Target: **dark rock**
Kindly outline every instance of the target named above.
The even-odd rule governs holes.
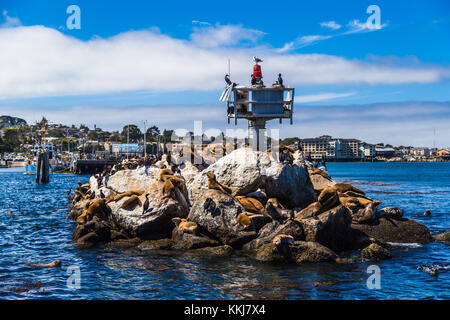
[[[256,255],[256,260],[266,262],[283,262],[287,263],[292,262],[292,257],[289,245],[277,245],[272,243],[268,243],[263,245],[257,250]]]
[[[202,248],[209,247],[219,246],[220,244],[218,241],[214,240],[208,238],[190,234],[188,233],[184,233],[181,238],[182,239],[177,239],[175,240],[173,246],[172,244],[172,249],[179,250],[186,250]]]
[[[436,240],[441,241],[445,241],[450,242],[450,231],[447,231],[445,232],[434,236]]]
[[[384,242],[411,243],[427,244],[433,241],[433,239],[428,228],[422,224],[410,219],[395,219],[379,218],[378,220],[370,224],[352,224],[351,227],[367,235],[368,236]]]
[[[77,240],[77,244],[81,245],[85,245],[88,246],[98,244],[101,240],[101,238],[94,232],[90,232],[81,237]]]
[[[173,242],[171,239],[161,239],[157,240],[148,240],[144,241],[137,246],[141,250],[167,250],[172,248]]]
[[[302,225],[305,235],[306,241],[313,242],[317,242],[337,252],[345,250],[347,247],[349,240],[348,238],[350,234],[352,217],[348,211],[344,206],[340,205],[336,207],[320,214],[316,217],[312,217],[300,219],[295,219]]]
[[[372,243],[361,251],[361,257],[366,260],[378,261],[381,260],[390,259],[391,257],[389,250],[376,243]]]
[[[222,245],[224,246],[208,247],[202,248],[188,251],[187,254],[192,255],[210,256],[215,257],[228,257],[234,254],[234,250],[231,246],[227,245]]]
[[[288,235],[292,236],[296,240],[304,240],[305,236],[301,224],[297,221],[293,220],[289,220],[282,224],[276,222],[267,224],[260,230],[257,238],[247,243],[243,247],[243,249],[248,250],[255,250],[259,249],[263,245],[271,242],[275,237],[280,234]]]
[[[322,262],[334,262],[338,259],[338,255],[328,248],[316,242],[295,241],[290,247],[292,253],[292,257],[295,262],[300,263],[311,262],[309,263]]]

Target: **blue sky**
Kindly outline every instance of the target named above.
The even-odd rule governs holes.
[[[385,140],[389,143],[425,145],[432,146],[433,140],[440,146],[450,146],[450,130],[448,126],[450,103],[450,3],[446,1],[320,1],[285,1],[280,5],[270,1],[230,1],[226,2],[194,1],[20,1],[0,0],[0,69],[4,70],[0,76],[0,113],[21,116],[32,122],[44,114],[53,122],[70,121],[97,125],[106,129],[118,129],[128,122],[137,122],[144,118],[162,127],[193,127],[192,120],[204,120],[206,127],[227,128],[224,106],[217,101],[223,86],[223,74],[227,72],[227,58],[231,58],[231,73],[234,81],[247,84],[254,54],[265,58],[262,66],[266,83],[275,80],[277,72],[282,72],[286,83],[296,87],[296,111],[293,126],[285,125],[280,130],[280,136],[312,136],[326,133],[359,138],[373,143]],[[73,3],[81,8],[81,30],[68,30],[66,8]],[[366,21],[370,15],[365,10],[371,5],[380,6],[381,24],[377,30],[367,30]],[[370,107],[380,113],[368,117],[365,112]],[[86,110],[100,112],[101,118],[86,114]],[[336,118],[319,118],[326,114],[337,114]],[[396,117],[409,109],[408,116]],[[351,109],[355,117],[347,114]]]

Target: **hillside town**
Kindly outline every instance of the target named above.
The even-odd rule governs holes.
[[[173,130],[161,130],[155,125],[147,127],[130,124],[125,126],[119,131],[105,131],[95,125],[92,129],[83,124],[77,126],[52,123],[45,118],[33,124],[28,124],[24,119],[8,116],[0,116],[0,150],[2,166],[21,166],[27,155],[31,154],[36,151],[36,145],[40,144],[50,146],[54,149],[58,159],[67,159],[67,157],[79,159],[119,159],[126,156],[141,156],[145,153],[152,154],[157,154],[173,142]],[[338,138],[327,135],[317,137],[305,138],[292,137],[281,140],[280,144],[289,145],[303,152],[304,156],[311,161],[450,161],[450,148],[440,148],[404,146],[394,146],[382,143],[372,144],[353,138]],[[187,132],[192,140],[201,138],[202,144],[213,143],[217,137],[194,137],[192,132]]]

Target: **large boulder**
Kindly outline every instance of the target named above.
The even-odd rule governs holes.
[[[410,219],[391,219],[382,217],[371,223],[367,224],[352,224],[351,227],[368,236],[377,240],[385,242],[408,243],[415,243],[426,244],[432,242],[433,240],[429,230],[425,225]]]
[[[264,171],[266,177],[265,180],[265,189],[266,193],[269,198],[274,197],[290,208],[301,208],[305,207],[314,201],[314,189],[306,169],[297,165],[288,165],[277,162],[273,162],[270,167],[267,167]]]
[[[113,190],[118,193],[123,193],[132,190],[146,190],[157,180],[159,175],[160,169],[155,167],[150,167],[142,166],[132,170],[122,170],[118,171],[114,174],[104,179],[104,183],[106,187]],[[93,182],[92,176],[90,182]]]
[[[361,250],[361,257],[366,260],[370,260],[375,261],[390,259],[391,257],[389,250],[376,243],[373,243]]]
[[[310,173],[310,179],[314,189],[317,193],[319,193],[324,189],[327,187],[335,185],[336,183],[333,181],[320,174]]]
[[[207,236],[218,240],[223,244],[227,244],[239,249],[243,244],[251,240],[257,236],[256,231],[246,231],[237,223],[237,215],[245,211],[241,204],[233,197],[213,189],[208,189],[201,193],[193,204],[188,216],[188,220],[197,223],[201,231]]]
[[[328,262],[334,262],[338,259],[338,255],[328,248],[316,242],[298,241],[291,245],[292,259],[297,263],[303,263]]]
[[[301,224],[297,221],[293,220],[289,220],[282,224],[276,223],[269,223],[260,229],[259,233],[257,238],[247,243],[243,247],[243,249],[248,250],[257,250],[262,246],[266,244],[271,243],[274,238],[278,235],[284,234],[292,236],[296,240],[304,240],[305,236]]]
[[[348,211],[344,206],[340,205],[322,213],[315,217],[309,217],[303,218],[297,217],[296,220],[299,221],[302,226],[305,233],[305,237],[306,241],[317,242],[337,252],[345,250],[349,241],[348,238],[351,228],[352,217]]]
[[[278,245],[271,242],[263,245],[256,251],[256,259],[260,261],[269,262],[299,263],[304,263],[311,262],[309,263],[322,262],[335,262],[339,257],[330,249],[320,244],[315,242],[295,241],[295,243]]]
[[[148,193],[149,207],[147,212],[143,215],[143,207],[138,205],[130,209],[125,209],[121,208],[122,204],[128,199],[128,196],[116,202],[110,202],[108,205],[111,209],[112,218],[119,227],[133,237],[139,237],[143,239],[153,239],[170,238],[174,225],[171,219],[177,217],[186,218],[189,211],[189,207],[183,194],[176,188],[173,198],[163,196],[163,182],[157,181],[152,184],[145,192]],[[138,197],[142,204],[146,201],[145,194]]]
[[[271,161],[266,152],[255,151],[250,148],[240,148],[223,157],[203,171],[191,181],[186,183],[189,191],[190,200],[194,201],[200,193],[207,188],[208,183],[207,172],[213,172],[218,182],[231,188],[234,195],[244,195],[251,192],[256,191],[263,182],[263,174],[264,168],[270,166]]]

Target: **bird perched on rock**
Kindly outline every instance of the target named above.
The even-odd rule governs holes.
[[[143,205],[143,209],[142,214],[143,214],[148,210],[149,206],[149,200],[148,198],[149,194],[147,194],[149,193],[145,194],[145,197],[146,199]]]

